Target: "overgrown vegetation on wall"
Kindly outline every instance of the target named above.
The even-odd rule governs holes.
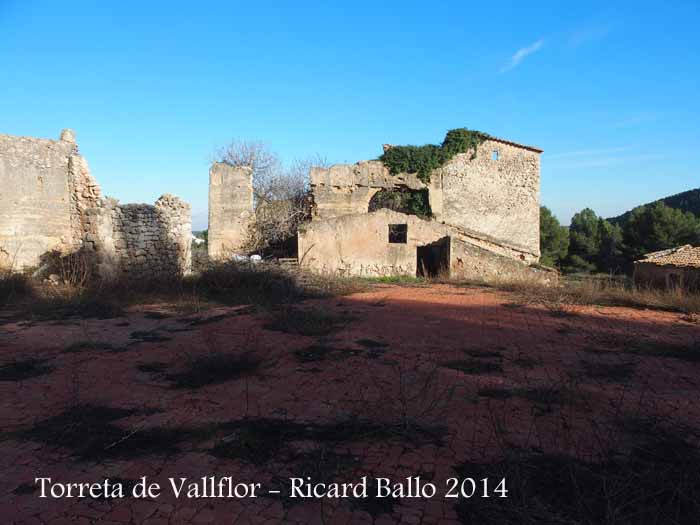
[[[428,190],[413,190],[406,188],[396,188],[392,189],[382,189],[373,196],[369,204],[369,212],[375,211],[383,208],[424,218],[428,218],[432,216],[429,200]]]
[[[462,153],[472,152],[472,160],[476,155],[477,147],[489,138],[489,134],[465,128],[459,128],[448,131],[441,145],[434,145],[430,144],[421,146],[394,146],[385,151],[380,159],[392,174],[405,173],[416,173],[419,179],[427,184],[430,180],[430,175],[432,171],[444,165],[456,155]]]

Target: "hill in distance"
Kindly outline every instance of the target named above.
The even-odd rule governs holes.
[[[698,188],[662,198],[643,205],[648,206],[662,202],[669,207],[679,209],[685,212],[689,211],[700,217],[700,188]],[[622,226],[628,219],[632,211],[632,209],[616,217],[607,220],[614,224],[618,224]]]

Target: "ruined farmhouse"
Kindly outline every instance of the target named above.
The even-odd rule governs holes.
[[[372,277],[402,275],[477,278],[536,276],[548,281],[553,275],[539,266],[539,198],[541,149],[481,134],[471,148],[449,153],[439,165],[423,172],[401,171],[386,161],[387,152],[398,152],[387,145],[382,159],[310,169],[310,217],[298,228],[293,255],[301,269],[334,275]],[[0,135],[0,266],[21,269],[40,267],[48,253],[84,253],[92,258],[100,274],[107,277],[123,273],[139,275],[184,274],[191,270],[191,212],[188,204],[166,193],[153,204],[126,204],[104,197],[84,158],[80,155],[73,131],[63,130],[58,140]],[[214,162],[209,172],[209,214],[208,253],[210,261],[226,260],[247,250],[251,227],[256,223],[252,169]],[[471,136],[467,130],[455,130]]]
[[[40,268],[46,256],[52,253],[67,254],[80,252],[91,259],[102,276],[107,278],[121,272],[142,276],[167,273],[187,273],[190,267],[191,217],[190,206],[176,197],[165,194],[153,205],[131,204],[122,205],[114,199],[104,198],[97,182],[91,175],[86,160],[80,155],[74,133],[70,130],[62,130],[59,140],[0,135],[0,267],[21,270]]]
[[[633,277],[636,284],[643,287],[650,287],[673,290],[678,289],[683,289],[691,291],[700,291],[700,247],[694,247],[690,244],[646,254],[643,258],[634,262],[634,270]]]
[[[427,178],[415,173],[395,173],[381,160],[362,161],[351,165],[334,165],[328,168],[313,168],[309,177],[313,204],[311,220],[302,225],[297,236],[299,265],[306,269],[321,273],[369,277],[400,275],[445,275],[468,278],[517,277],[527,274],[550,280],[552,273],[535,266],[539,259],[539,229],[540,149],[488,136],[472,150],[456,154],[440,167],[432,170]],[[211,258],[219,258],[243,249],[246,230],[254,219],[251,174],[249,169],[217,163],[210,170],[209,253]],[[424,201],[428,212],[421,215],[388,208],[381,204],[392,200],[392,193],[413,196]]]

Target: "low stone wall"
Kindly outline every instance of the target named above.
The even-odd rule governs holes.
[[[694,292],[700,291],[700,268],[688,267],[662,266],[647,262],[638,261],[634,263],[634,270],[633,277],[635,284],[641,287],[646,287],[664,289],[670,289],[679,288]]]
[[[540,282],[546,284],[553,284],[557,282],[559,277],[558,272],[552,269],[525,264],[509,257],[496,254],[488,250],[452,236],[450,248],[450,277],[454,278],[488,282],[501,281],[512,281],[523,280]]]
[[[103,199],[96,208],[86,210],[86,223],[88,232],[86,236],[86,247],[96,255],[99,274],[105,278],[113,278],[120,274],[124,274],[150,277],[187,274],[191,269],[191,217],[190,206],[179,198],[166,194],[159,198],[154,205],[140,204],[131,204],[121,205],[114,199]]]

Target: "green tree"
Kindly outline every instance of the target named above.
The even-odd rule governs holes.
[[[568,271],[582,271],[589,272],[595,270],[597,266],[600,243],[600,239],[598,222],[598,218],[593,210],[586,208],[573,216],[569,230],[569,249],[566,264]]]
[[[686,212],[666,206],[664,203],[660,202],[653,205],[635,208],[623,228],[623,238],[626,258],[630,261],[638,259],[646,253],[666,249],[685,244],[698,244],[700,240],[700,220],[690,212]]]
[[[543,206],[540,209],[540,239],[541,263],[548,266],[553,266],[560,267],[567,256],[569,244],[569,234],[567,228],[560,225],[557,219],[547,207]]]
[[[597,269],[602,272],[610,272],[617,273],[622,271],[624,265],[623,250],[623,237],[622,230],[618,225],[614,225],[604,219],[600,218],[598,224],[599,249],[597,260]]]

